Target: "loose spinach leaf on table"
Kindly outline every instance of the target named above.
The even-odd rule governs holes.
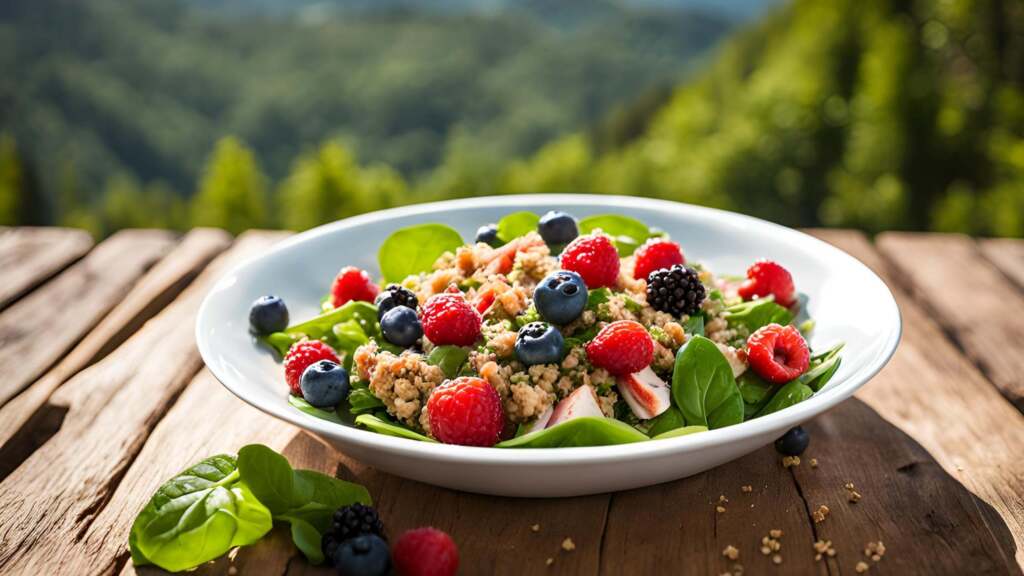
[[[498,238],[502,243],[506,243],[516,238],[524,235],[532,231],[536,231],[540,217],[534,213],[525,211],[511,213],[506,215],[498,221]]]
[[[606,215],[598,215],[586,217],[579,222],[580,234],[588,234],[598,229],[611,236],[621,257],[629,256],[644,242],[649,238],[655,235],[647,225],[633,217],[611,214]]]
[[[180,473],[161,486],[136,518],[130,531],[129,544],[133,561],[136,565],[155,564],[169,571],[179,571],[191,568],[225,554],[234,547],[248,545],[258,540],[272,528],[271,513],[241,481],[235,458],[225,455],[217,455],[206,459]]]
[[[658,440],[678,437],[702,432],[706,432],[708,428],[704,426],[694,425],[692,426],[687,426],[676,428],[652,437],[651,440]]]
[[[757,413],[755,417],[759,417],[776,412],[799,403],[813,396],[814,392],[811,388],[797,380],[793,380],[779,388],[765,406]]]
[[[612,418],[588,417],[575,418],[545,429],[533,432],[498,443],[495,447],[500,448],[547,448],[615,445],[649,440],[646,435],[625,423]]]
[[[731,327],[744,326],[752,333],[763,326],[772,323],[787,325],[793,320],[793,315],[789,310],[775,303],[773,297],[768,297],[741,303],[726,308],[722,315]]]
[[[371,414],[361,414],[355,418],[356,424],[363,426],[375,432],[391,436],[413,440],[436,443],[436,440],[412,430],[406,427],[388,420],[383,415]]]
[[[386,282],[400,282],[408,276],[429,271],[437,259],[446,252],[454,251],[464,243],[457,230],[443,224],[427,223],[408,227],[395,231],[382,244],[378,252],[379,267]]]
[[[743,401],[729,363],[714,342],[702,336],[694,336],[677,353],[672,380],[672,399],[683,415],[687,425],[701,425],[713,429],[740,423],[744,419]]]
[[[468,349],[461,347],[452,345],[436,346],[426,358],[427,362],[432,365],[439,367],[447,378],[454,378],[459,374],[460,370],[467,360],[469,353]]]

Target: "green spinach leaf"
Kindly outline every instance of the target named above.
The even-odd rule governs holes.
[[[703,314],[696,314],[689,317],[688,318],[683,327],[686,334],[693,336],[693,335],[700,336],[705,336],[705,320]]]
[[[586,309],[594,311],[601,304],[608,302],[611,296],[611,291],[608,287],[603,287],[588,291],[588,301],[586,307]]]
[[[677,352],[672,383],[672,398],[684,416],[687,425],[701,425],[713,429],[740,423],[744,414],[742,398],[728,362],[714,342],[702,336],[694,336]]]
[[[821,390],[828,382],[839,368],[841,360],[839,353],[845,345],[840,343],[819,354],[812,356],[810,360],[808,371],[799,377],[799,381],[808,386],[815,391]]]
[[[469,353],[468,349],[461,347],[452,345],[436,346],[425,359],[429,364],[440,367],[447,378],[454,378],[458,375],[461,368],[468,358]]]
[[[429,271],[437,259],[446,252],[454,251],[464,243],[458,232],[452,228],[443,224],[430,223],[412,226],[395,231],[382,244],[378,253],[379,268],[386,282],[400,282],[409,276]]]
[[[758,417],[773,413],[801,402],[813,396],[814,392],[810,387],[802,383],[798,380],[793,380],[779,388],[771,399],[755,416]]]
[[[792,322],[793,316],[789,310],[775,303],[773,297],[768,297],[741,303],[728,307],[723,311],[723,316],[731,327],[744,326],[752,333],[763,326],[771,323],[775,323],[785,326]]]
[[[371,412],[384,407],[383,402],[371,393],[367,382],[353,382],[348,399],[349,412],[354,415]]]
[[[624,444],[649,440],[646,435],[625,423],[611,418],[589,416],[576,418],[563,422],[552,427],[530,433],[498,443],[496,448],[544,448],[567,447],[598,446]]]
[[[654,235],[646,224],[634,218],[621,215],[610,214],[606,215],[597,215],[584,218],[579,223],[580,234],[588,234],[598,229],[612,237],[620,256],[624,257],[632,254],[641,244]]]
[[[430,442],[436,442],[436,440],[412,430],[399,424],[392,422],[374,414],[361,414],[355,418],[356,424],[363,426],[375,432],[387,435],[419,441]]]
[[[316,529],[313,525],[303,519],[286,515],[279,518],[281,520],[290,523],[292,539],[296,546],[303,554],[311,564],[316,565],[322,564],[325,560],[322,550],[322,533]]]
[[[498,238],[502,243],[506,243],[516,238],[524,235],[532,231],[536,231],[540,217],[534,213],[526,211],[509,213],[499,220],[498,225]]]
[[[295,395],[289,394],[288,398],[289,404],[303,412],[322,419],[340,424],[344,423],[336,411],[331,410],[327,410],[313,406],[307,402],[304,398]]]
[[[750,419],[767,404],[776,388],[773,384],[766,382],[751,370],[748,369],[737,378],[737,384],[744,402],[744,415],[745,419]]]
[[[650,421],[650,426],[647,432],[648,436],[654,437],[685,426],[685,420],[680,410],[673,406],[664,412]]]
[[[250,491],[245,484],[239,482],[240,476],[235,459],[226,455],[217,455],[206,459],[180,473],[161,486],[136,518],[130,531],[129,544],[133,560],[137,565],[154,564],[170,571],[187,570],[224,554],[234,547],[253,544],[272,528],[271,512]]]
[[[652,437],[651,440],[658,440],[683,436],[701,432],[705,432],[709,429],[704,426],[694,425],[692,426],[687,426],[676,428]]]

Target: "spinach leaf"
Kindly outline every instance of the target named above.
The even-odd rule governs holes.
[[[419,441],[432,442],[437,442],[435,440],[399,424],[395,423],[373,414],[361,414],[355,418],[356,424],[363,426],[375,432],[387,435]]]
[[[737,378],[737,384],[744,402],[744,414],[745,420],[753,417],[771,398],[772,394],[775,390],[775,386],[765,381],[752,371],[748,369]]]
[[[458,232],[452,228],[443,224],[429,223],[407,227],[394,232],[383,242],[378,253],[379,266],[385,282],[400,282],[408,276],[429,271],[437,259],[446,252],[454,251],[464,243]]]
[[[495,448],[544,448],[598,446],[624,444],[649,440],[647,436],[626,423],[611,418],[586,416],[575,418],[545,429],[533,432],[498,443]]]
[[[588,234],[598,229],[611,236],[621,257],[629,256],[644,242],[654,235],[645,223],[631,217],[613,214],[597,215],[584,218],[579,223],[580,234]]]
[[[307,402],[304,398],[295,395],[289,394],[288,398],[289,404],[303,412],[313,416],[319,418],[340,424],[344,423],[336,411],[322,409],[313,406]]]
[[[191,568],[222,555],[234,547],[248,545],[260,539],[272,526],[271,513],[251,492],[245,484],[239,482],[240,475],[234,458],[226,455],[218,455],[206,459],[180,473],[161,486],[133,522],[129,538],[129,545],[133,561],[138,565],[153,564],[170,571],[179,571]]]
[[[811,388],[797,380],[793,380],[781,387],[770,400],[755,416],[758,417],[773,413],[801,402],[813,396],[814,392]]]
[[[332,328],[333,339],[335,343],[334,349],[343,355],[343,366],[347,371],[351,371],[354,353],[357,348],[369,342],[369,338],[356,318],[336,324]]]
[[[509,213],[499,220],[498,225],[498,238],[502,243],[506,243],[529,232],[537,230],[538,223],[540,218],[537,214],[526,211]]]
[[[808,386],[815,391],[821,390],[829,381],[838,369],[841,361],[839,354],[845,343],[840,343],[819,354],[812,356],[809,363],[809,367],[807,372],[800,376],[799,381]]]
[[[658,440],[683,436],[701,432],[705,432],[709,429],[704,426],[695,425],[693,426],[687,426],[673,429],[652,437],[651,440]]]
[[[367,382],[358,382],[352,384],[351,390],[348,398],[349,412],[354,415],[371,412],[384,407],[384,403],[370,392]]]
[[[689,317],[688,318],[683,327],[686,334],[700,336],[705,336],[705,320],[703,314],[696,314]]]
[[[713,341],[701,336],[694,336],[677,352],[672,383],[672,396],[676,406],[681,410],[687,425],[701,425],[713,429],[743,422],[743,401],[728,362]]]
[[[290,524],[292,539],[296,546],[308,560],[311,564],[316,565],[322,564],[325,560],[322,550],[322,533],[316,529],[313,525],[300,518],[288,516],[281,516],[280,520],[286,521]]]
[[[601,304],[608,302],[611,296],[611,291],[608,287],[603,287],[588,291],[588,299],[586,309],[594,311]]]
[[[455,378],[468,357],[469,351],[465,348],[452,345],[436,346],[425,359],[431,365],[439,366],[447,378]]]
[[[564,350],[568,352],[574,348],[585,344],[593,339],[599,331],[600,326],[596,323],[585,330],[577,333],[573,336],[564,338]]]
[[[731,327],[744,326],[752,333],[763,326],[771,323],[775,323],[785,326],[792,322],[793,316],[789,310],[775,303],[771,296],[727,307],[723,312],[723,316]]]
[[[513,319],[516,329],[521,328],[529,323],[542,320],[540,315],[535,306],[532,304],[527,309]]]
[[[647,436],[654,437],[685,426],[685,420],[681,411],[677,408],[673,406],[661,414],[650,421],[650,426],[647,432]]]
[[[346,369],[351,369],[351,357],[357,347],[368,342],[371,337],[379,342],[383,342],[377,317],[377,308],[373,304],[362,301],[351,301],[338,308],[333,308],[307,321],[288,327],[285,331],[268,335],[262,340],[279,352],[282,356],[286,354],[291,345],[305,336],[311,339],[323,339],[342,356]]]
[[[271,348],[281,357],[285,356],[292,345],[296,342],[301,339],[300,335],[285,333],[287,332],[275,332],[260,338],[259,340]]]

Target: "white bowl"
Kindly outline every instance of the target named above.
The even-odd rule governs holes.
[[[284,241],[265,254],[240,265],[221,279],[206,297],[199,311],[196,332],[199,349],[209,369],[235,395],[261,410],[314,433],[348,455],[387,472],[441,486],[486,494],[539,497],[570,496],[635,488],[685,477],[733,460],[775,440],[789,428],[817,416],[851,395],[884,366],[897,347],[901,332],[900,312],[887,286],[865,266],[847,254],[806,234],[758,219],[724,211],[664,201],[630,197],[578,195],[533,195],[476,198],[412,206],[363,215],[319,227]],[[813,348],[820,349],[841,341],[846,343],[840,368],[824,389],[802,403],[742,424],[678,438],[617,446],[537,449],[496,449],[425,443],[383,435],[319,419],[289,406],[281,365],[248,334],[248,309],[252,301],[264,294],[280,295],[288,304],[293,322],[317,315],[320,299],[342,265],[354,265],[377,273],[376,253],[381,242],[395,229],[419,223],[438,222],[451,225],[472,240],[477,227],[513,211],[528,210],[541,214],[550,209],[564,209],[579,217],[604,213],[626,214],[668,232],[683,248],[687,259],[704,262],[715,272],[742,274],[753,260],[764,257],[779,261],[791,271],[799,291],[809,296],[809,312],[817,323],[810,339]]]

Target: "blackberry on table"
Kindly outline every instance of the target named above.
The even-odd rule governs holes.
[[[383,523],[374,507],[357,503],[347,506],[343,506],[334,512],[330,529],[322,537],[322,549],[326,558],[333,558],[338,546],[349,539],[366,534],[376,535],[386,540]]]
[[[698,312],[706,295],[706,289],[700,280],[698,274],[694,269],[675,264],[670,268],[665,268],[653,271],[649,274],[647,280],[647,303],[657,310],[669,313],[677,317],[694,314]]]

